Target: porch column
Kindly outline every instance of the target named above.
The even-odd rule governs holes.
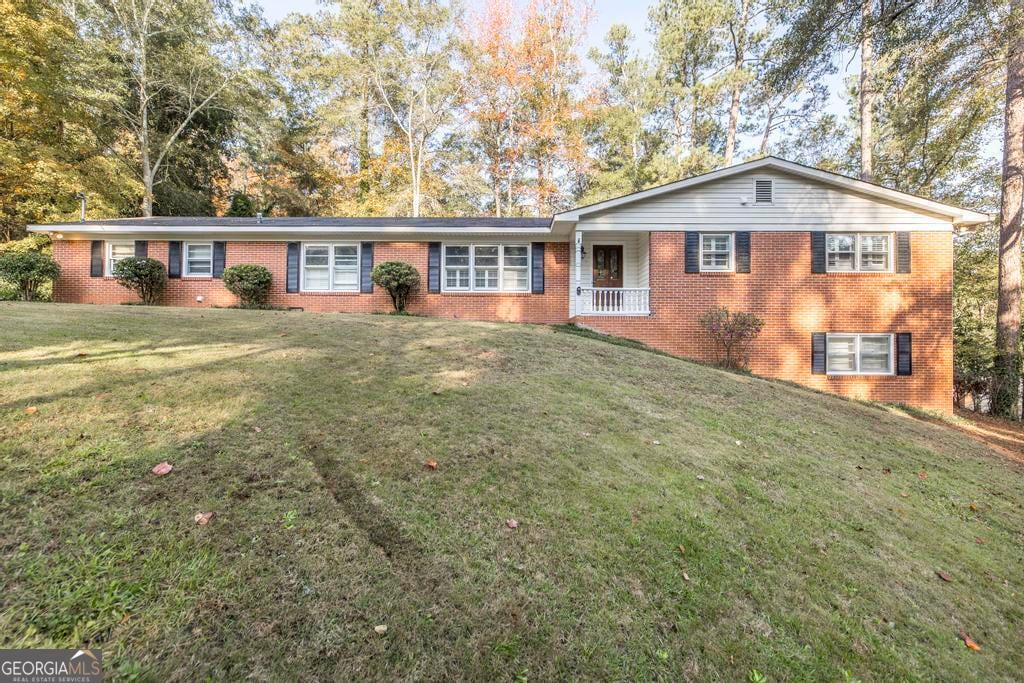
[[[575,243],[574,247],[575,255],[575,268],[574,315],[580,315],[581,311],[581,273],[582,263],[583,235],[582,231],[576,230],[575,235]]]

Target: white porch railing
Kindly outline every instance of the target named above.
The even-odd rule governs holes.
[[[608,288],[580,287],[577,299],[577,315],[647,315],[650,311],[650,288]]]

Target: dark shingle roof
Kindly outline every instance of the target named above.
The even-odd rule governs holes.
[[[264,217],[259,223],[255,217],[153,217],[149,218],[124,218],[48,224],[54,227],[61,226],[69,227],[94,225],[121,226],[128,228],[191,227],[202,226],[242,228],[247,227],[275,227],[283,229],[303,227],[338,228],[353,227],[380,228],[542,228],[550,226],[551,218],[439,217]]]

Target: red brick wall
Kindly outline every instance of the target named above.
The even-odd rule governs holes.
[[[426,288],[427,264],[427,242],[376,242],[374,246],[374,262],[398,260],[410,263],[419,270],[422,280],[420,291],[410,299],[409,312],[455,318],[540,323],[565,323],[568,318],[568,279],[569,245],[565,243],[547,243],[545,251],[545,294],[427,293]],[[369,313],[392,311],[391,299],[381,288],[375,287],[372,295],[352,292],[286,293],[286,242],[228,242],[226,249],[226,267],[249,262],[269,267],[273,276],[271,304],[284,307],[300,307],[308,311]],[[90,241],[54,241],[54,255],[63,269],[54,290],[54,299],[61,302],[111,304],[133,301],[138,298],[109,277],[90,278]],[[238,302],[219,279],[183,277],[169,280],[163,301],[174,306],[229,306]],[[168,258],[167,241],[151,241],[148,245],[148,255],[165,263]],[[202,303],[195,301],[200,294],[205,298]]]
[[[650,267],[651,317],[579,317],[579,323],[608,333],[632,338],[673,354],[714,361],[715,348],[697,323],[700,314],[716,304],[751,312],[763,318],[766,325],[752,347],[750,368],[755,374],[788,380],[851,397],[901,403],[947,412],[952,410],[952,235],[948,233],[917,232],[911,234],[912,274],[833,273],[811,274],[810,232],[753,232],[751,236],[751,274],[714,273],[690,274],[683,273],[684,232],[651,232]],[[913,372],[912,376],[831,376],[811,374],[811,335],[815,332],[912,333]]]

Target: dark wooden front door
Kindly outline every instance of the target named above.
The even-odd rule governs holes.
[[[623,284],[622,266],[623,256],[623,245],[593,245],[593,287],[621,288]]]

